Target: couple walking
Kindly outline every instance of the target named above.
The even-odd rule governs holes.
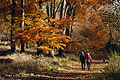
[[[86,55],[84,51],[82,51],[80,55],[80,59],[82,68],[82,70],[85,70],[85,60],[88,60],[86,61],[88,70],[90,70],[91,62],[92,62],[92,58],[88,52]]]

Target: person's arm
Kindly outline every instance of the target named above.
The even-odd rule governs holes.
[[[88,55],[85,55],[85,59],[87,60],[88,59]]]
[[[90,62],[92,62],[92,57],[90,55]]]

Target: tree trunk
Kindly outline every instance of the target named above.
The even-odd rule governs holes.
[[[11,16],[12,14],[11,26],[14,26],[15,21],[14,21],[13,17],[15,17],[15,7],[16,5],[15,0],[12,0],[12,7],[13,5]],[[11,52],[15,52],[15,48],[16,50],[15,45],[15,40],[13,40],[13,34],[14,30],[11,29],[11,33],[10,31],[11,35],[11,41],[10,39],[11,43]]]
[[[26,48],[28,48],[28,43],[26,43]]]
[[[51,18],[53,14],[53,8],[52,7],[53,3],[51,3],[50,6],[50,14]]]
[[[75,18],[75,9],[73,9],[73,16],[72,20],[76,19]],[[70,37],[72,37],[72,33],[73,29],[71,25],[70,29],[71,27],[70,32]]]
[[[63,0],[61,5],[60,16],[60,20],[63,16],[63,12],[64,6],[64,0]],[[63,57],[64,55],[64,49],[63,51],[60,47],[58,54],[59,57]]]
[[[69,28],[66,28],[65,35],[68,36],[69,36]]]
[[[63,0],[61,5],[60,16],[60,20],[62,18],[63,14],[63,10],[64,4],[64,0]]]
[[[55,11],[55,0],[54,0],[53,7],[53,20],[56,16]]]
[[[40,0],[39,3],[40,9],[42,9],[42,1]]]
[[[42,52],[43,54],[43,50],[42,50],[38,48],[37,49],[37,56],[39,56]],[[37,46],[42,46],[43,44],[43,42],[38,41],[37,44]]]
[[[63,11],[65,2],[64,1],[64,0],[63,1],[61,5],[61,9],[60,16],[61,19],[63,15],[64,15],[64,17],[67,12],[67,16],[65,17],[70,18],[68,17],[73,16],[73,18],[74,20],[75,14],[75,7],[74,7],[76,4],[76,0],[74,3],[72,7],[71,8],[71,4],[69,3],[66,4],[65,8],[66,8],[64,12]],[[67,36],[71,36],[72,30],[72,26],[70,24],[70,29],[68,28],[65,29],[65,35]],[[59,54],[60,58],[62,56],[64,56],[64,50],[60,49],[59,50]],[[71,33],[70,31],[71,29]],[[63,14],[63,13],[64,13],[65,14]],[[73,12],[73,15],[72,14]]]
[[[43,54],[43,50],[42,50],[38,48],[37,49],[37,56],[39,56],[42,52]],[[44,45],[42,44],[44,43],[39,40],[37,43],[37,45],[38,47]],[[42,1],[39,1],[39,4],[41,10],[42,8]]]
[[[49,17],[49,4],[46,5],[47,14]],[[50,22],[49,18],[48,21],[49,22]]]
[[[23,9],[25,5],[25,1],[23,0],[21,0],[21,7],[22,11],[21,9],[21,15],[22,19],[24,19],[24,15],[25,13],[24,9]],[[20,50],[21,53],[25,51],[24,48],[24,42],[21,38],[21,52]],[[20,27],[24,27],[24,21],[21,21],[21,23]]]
[[[72,20],[74,20],[75,16],[75,10],[76,1],[75,1],[72,7],[70,3],[67,3],[68,8],[67,13],[68,17],[72,16],[73,17]],[[73,30],[71,25],[70,24],[70,29],[68,28],[66,28],[66,35],[72,37],[72,32]]]

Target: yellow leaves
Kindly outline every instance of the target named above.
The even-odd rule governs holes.
[[[57,44],[56,47],[58,50],[60,47],[62,50],[64,50],[64,46],[67,46],[65,44]],[[64,45],[64,46],[63,45]]]
[[[16,34],[15,38],[17,43],[18,41],[22,39],[25,43],[30,43],[37,44],[37,41],[39,45],[40,43],[38,42],[42,42],[44,44],[40,46],[38,45],[36,45],[36,49],[37,48],[44,50],[52,50],[51,46],[52,47],[64,49],[66,46],[66,42],[67,44],[70,40],[70,37],[64,35],[63,32],[63,28],[68,27],[69,29],[69,25],[73,25],[71,24],[75,22],[71,20],[73,18],[65,19],[53,19],[45,14],[42,10],[38,10],[37,8],[34,8],[34,6],[37,6],[35,5],[34,4],[33,8],[31,7],[29,7],[33,9],[31,10],[33,11],[27,12],[26,10],[27,14],[25,14],[23,22],[24,20],[25,24],[24,27],[22,27],[16,28]],[[41,0],[44,2],[55,1],[53,0]],[[22,20],[19,16],[19,19],[17,19],[17,23],[22,21]],[[57,2],[62,1],[60,0],[56,0]],[[50,21],[49,23],[47,20],[48,18]],[[35,0],[35,1],[39,2],[39,0]],[[30,5],[29,2],[28,5]]]
[[[50,50],[51,51],[53,49],[46,47],[48,46],[39,46],[38,49],[45,50]]]
[[[52,51],[54,49],[49,47],[51,46],[49,45],[42,45],[44,46],[40,46],[36,47],[42,50],[48,50]],[[65,46],[66,48],[66,45],[61,43],[55,43],[57,44],[53,44],[52,46],[58,49],[60,49],[58,48],[64,49]]]
[[[38,41],[41,41],[45,44],[42,46],[37,46],[37,48],[39,48],[43,50],[51,50],[50,46],[51,47],[52,46],[58,48],[65,49],[63,48],[67,45],[63,44],[69,42],[70,39],[71,38],[64,35],[60,32],[64,31],[55,27],[49,26],[48,25],[46,21],[45,23],[44,19],[43,21],[41,17],[40,19],[38,18],[36,19],[35,20],[35,24],[34,22],[30,22],[33,23],[28,25],[28,26],[17,28],[16,31],[17,34],[16,39],[20,39],[20,38],[24,39],[24,42],[26,42],[26,41],[30,43],[34,43]],[[28,19],[28,20],[32,21],[29,19]],[[21,29],[24,28],[24,30]]]
[[[39,40],[41,38],[39,37],[41,36],[37,35],[35,36],[36,40]]]
[[[58,49],[60,48],[63,49],[67,46],[66,45],[61,43],[54,43],[52,46]]]
[[[27,25],[31,25],[32,23],[32,21],[25,20],[25,22]]]
[[[61,46],[66,47],[66,45],[64,44],[60,44]]]
[[[62,0],[56,0],[56,2],[60,2]]]

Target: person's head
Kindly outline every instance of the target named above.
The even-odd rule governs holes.
[[[80,52],[83,54],[84,52],[85,51]]]
[[[86,53],[89,55],[90,55],[90,53]]]

